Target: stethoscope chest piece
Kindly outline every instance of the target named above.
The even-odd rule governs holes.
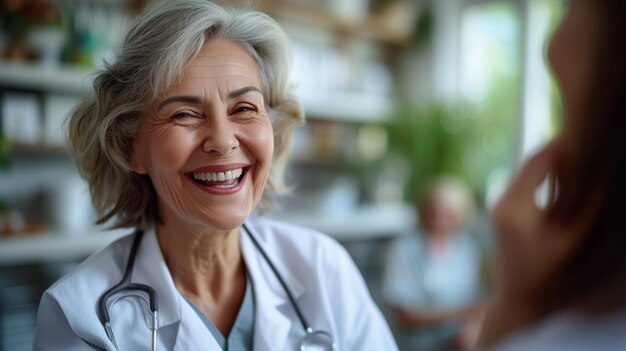
[[[336,345],[334,344],[332,336],[328,333],[324,331],[313,331],[311,328],[307,329],[307,335],[303,339],[301,344],[300,351],[332,351],[336,350]]]

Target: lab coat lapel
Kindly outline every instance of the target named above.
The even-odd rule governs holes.
[[[154,288],[158,295],[158,315],[160,328],[180,321],[181,317],[180,304],[177,291],[167,266],[162,255],[154,230],[147,230],[144,234],[136,259],[135,269],[133,270],[132,281],[135,283],[145,284]]]
[[[197,350],[222,351],[217,342],[193,309],[182,298],[176,288],[163,258],[154,230],[146,231],[139,250],[132,280],[137,283],[145,284],[151,286],[157,291],[159,300],[159,349],[174,350]],[[247,235],[242,229],[241,246],[245,262],[252,281],[255,297],[254,350],[284,350],[292,328],[296,338],[303,336],[304,332],[284,289],[280,284],[275,274]],[[259,234],[253,227],[255,237],[265,249],[291,290],[296,301],[305,293],[303,285],[290,270],[285,267],[281,261],[271,255],[277,250],[272,244],[277,245]],[[265,232],[265,237],[272,234]]]
[[[254,350],[274,350],[293,349],[285,346],[287,340],[292,329],[301,327],[293,308],[289,306],[290,302],[286,293],[276,276],[257,248],[242,228],[241,239],[241,244],[245,262],[252,281],[255,295],[255,305]],[[303,286],[275,257],[273,261],[282,277],[288,284],[296,300],[305,292]],[[253,228],[253,234],[267,252],[272,260],[272,247],[259,236]],[[296,334],[305,333],[296,329]]]
[[[222,350],[217,342],[207,327],[201,320],[197,314],[187,302],[183,302],[181,305],[182,319],[179,327],[175,345],[173,350],[180,351],[190,351],[199,350],[218,351]]]
[[[213,350],[217,351],[221,349],[208,329],[189,305],[181,296],[175,286],[171,275],[162,255],[155,232],[151,230],[145,232],[138,254],[135,269],[133,273],[133,282],[149,285],[157,291],[159,311],[159,343],[160,349],[171,350]]]

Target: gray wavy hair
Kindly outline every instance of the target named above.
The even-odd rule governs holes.
[[[285,33],[275,21],[265,14],[254,11],[224,7],[204,0],[182,0],[156,3],[139,16],[125,39],[117,60],[97,73],[94,80],[94,92],[79,105],[70,117],[68,123],[68,146],[81,174],[88,182],[93,203],[98,216],[98,225],[114,219],[114,227],[131,227],[146,228],[159,221],[156,192],[148,176],[133,173],[131,158],[133,141],[140,131],[140,117],[144,109],[154,101],[170,87],[180,81],[184,68],[208,41],[219,38],[231,40],[242,45],[256,61],[259,68],[265,101],[272,121],[275,147],[269,178],[259,206],[262,211],[272,207],[274,194],[287,192],[282,177],[286,163],[293,128],[305,120],[299,103],[290,93],[289,78],[291,62],[288,40]]]

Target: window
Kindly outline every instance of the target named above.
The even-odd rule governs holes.
[[[551,0],[526,0],[518,2],[500,0],[473,2],[462,8],[459,29],[459,95],[467,111],[466,115],[478,141],[468,146],[464,159],[465,166],[471,178],[484,183],[485,200],[488,204],[499,195],[510,174],[510,170],[524,158],[546,142],[556,131],[559,119],[560,104],[551,79],[545,58],[547,40],[562,12],[562,4]]]

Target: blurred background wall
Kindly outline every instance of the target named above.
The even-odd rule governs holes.
[[[294,87],[306,110],[307,124],[296,131],[288,176],[295,194],[283,200],[283,209],[271,216],[321,230],[347,246],[365,277],[377,300],[386,245],[394,238],[412,232],[419,221],[413,205],[431,179],[441,174],[454,175],[469,185],[480,211],[472,229],[489,248],[489,224],[484,214],[523,157],[545,141],[558,129],[560,105],[544,61],[545,40],[563,10],[561,3],[550,0],[252,0],[250,6],[267,12],[282,24],[292,40],[295,62]],[[89,92],[92,71],[112,59],[134,15],[150,1],[140,0],[0,0],[0,350],[30,350],[38,298],[46,287],[80,260],[126,232],[101,233],[105,228],[93,228],[94,217],[86,189],[65,149],[63,121],[81,97]]]

